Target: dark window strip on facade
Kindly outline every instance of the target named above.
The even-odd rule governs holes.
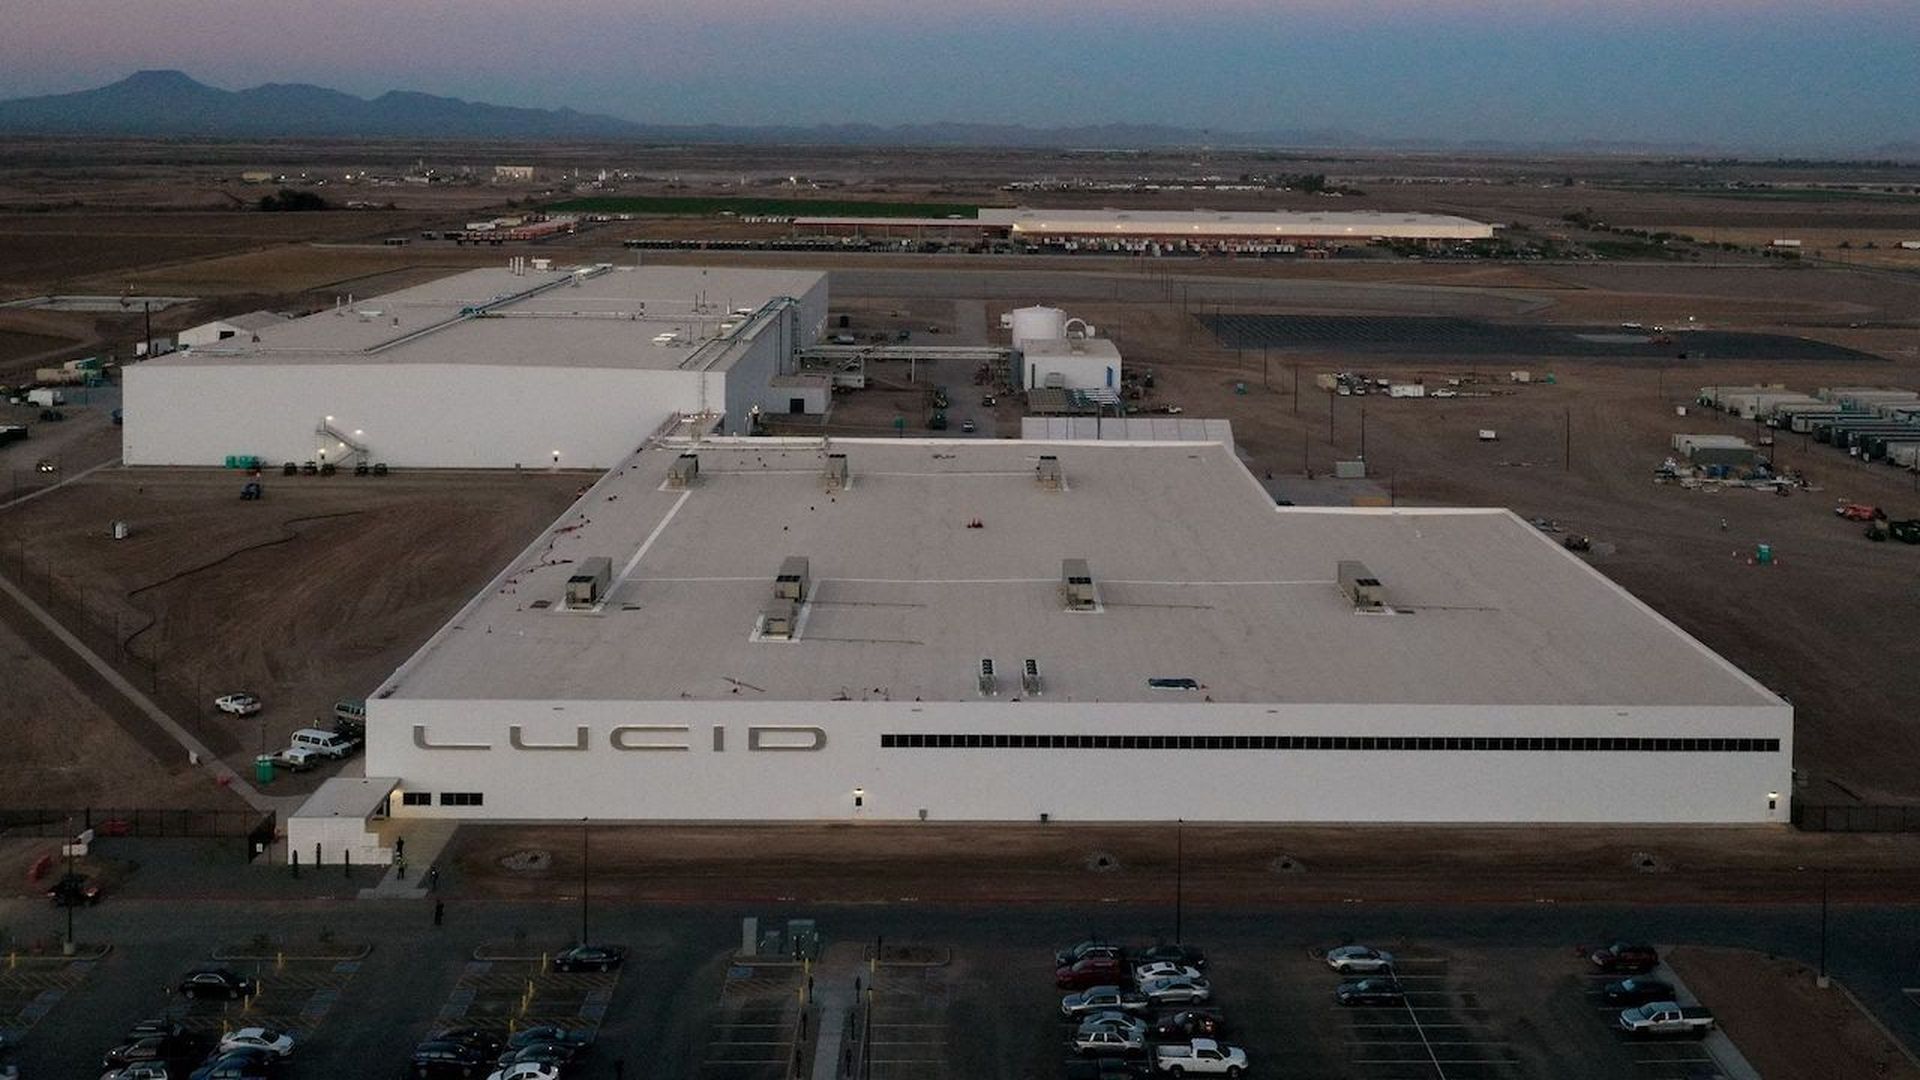
[[[1555,752],[1669,752],[1702,753],[1779,752],[1779,738],[1605,736],[1210,735],[926,733],[881,734],[881,748],[1077,749],[1118,750],[1454,751]]]

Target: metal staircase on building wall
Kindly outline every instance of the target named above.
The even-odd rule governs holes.
[[[354,464],[356,459],[367,460],[371,457],[365,444],[336,429],[329,421],[324,419],[317,425],[316,434],[324,436],[335,441],[337,445],[346,448],[334,463],[339,465]],[[323,447],[320,452],[323,458],[329,456],[329,451]]]

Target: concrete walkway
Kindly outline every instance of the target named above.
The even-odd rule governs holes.
[[[814,1005],[816,1009],[817,1039],[811,1074],[812,1080],[837,1080],[843,1076],[841,1065],[846,1060],[842,1040],[845,1033],[846,1019],[860,1003],[855,991],[856,979],[863,987],[868,976],[863,943],[842,942],[829,945],[812,968]]]
[[[214,755],[195,737],[70,632],[43,607],[9,579],[0,575],[0,589],[65,646],[78,656],[109,686],[128,700],[144,715],[176,741],[190,756],[254,808],[261,811],[278,811],[283,817],[305,800],[300,797],[275,797],[266,795]]]
[[[402,879],[398,864],[390,865],[379,883],[372,887],[359,890],[361,900],[415,900],[428,898],[427,873],[438,860],[459,826],[459,822],[442,819],[410,819],[402,823],[389,819],[375,824],[382,846],[392,847],[396,839],[403,839],[407,875]]]

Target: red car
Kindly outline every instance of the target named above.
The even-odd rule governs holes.
[[[1653,946],[1626,942],[1616,942],[1610,945],[1582,947],[1582,952],[1599,971],[1613,973],[1638,974],[1653,970],[1659,963],[1659,955]]]
[[[1120,957],[1102,954],[1093,954],[1085,957],[1070,965],[1057,968],[1055,980],[1057,988],[1071,990],[1083,990],[1098,986],[1125,983],[1130,976],[1125,963]]]

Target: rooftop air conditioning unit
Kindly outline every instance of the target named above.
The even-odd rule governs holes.
[[[805,602],[810,591],[810,566],[808,558],[803,556],[788,556],[783,559],[775,580],[774,597],[798,603]]]
[[[1024,661],[1022,675],[1022,684],[1023,692],[1030,696],[1036,696],[1042,694],[1042,686],[1036,659],[1029,658]]]
[[[848,487],[849,473],[847,454],[837,452],[827,454],[823,476],[824,485],[830,490],[844,490]]]
[[[1036,469],[1036,479],[1041,487],[1053,490],[1058,490],[1064,488],[1064,475],[1057,455],[1047,454],[1039,457]]]
[[[1338,564],[1338,578],[1340,586],[1358,610],[1378,609],[1385,605],[1384,586],[1363,563],[1355,560],[1341,560]]]
[[[791,600],[777,597],[762,608],[759,620],[761,637],[776,640],[793,640],[797,626],[797,605]]]
[[[1068,610],[1093,610],[1098,602],[1092,577],[1086,559],[1069,558],[1062,561],[1062,588]]]
[[[699,469],[698,455],[691,453],[681,453],[669,468],[668,483],[670,487],[683,488],[692,486],[697,480]]]
[[[997,695],[998,687],[997,677],[993,660],[989,658],[984,658],[980,661],[978,682],[980,693],[985,696]]]
[[[610,581],[611,563],[609,558],[597,556],[584,559],[578,563],[575,570],[567,579],[564,604],[567,608],[575,610],[592,609],[607,595]]]

